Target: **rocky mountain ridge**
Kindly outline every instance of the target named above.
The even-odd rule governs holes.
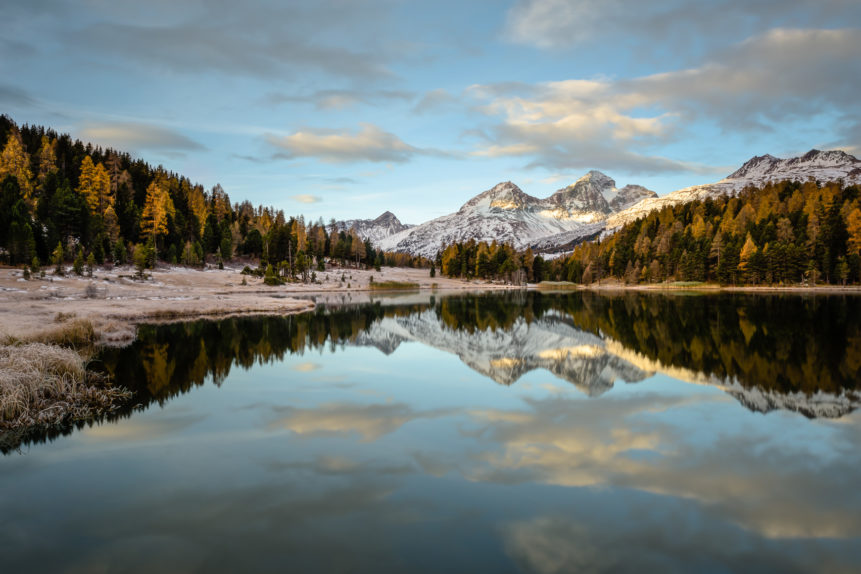
[[[527,248],[542,238],[565,234],[568,241],[594,234],[596,223],[647,198],[658,197],[656,193],[641,186],[629,185],[619,189],[613,179],[600,172],[592,170],[573,184],[557,191],[547,198],[539,199],[524,192],[512,182],[503,182],[469,200],[455,213],[440,217],[383,239],[377,245],[387,251],[400,251],[431,258],[448,244],[469,240],[507,242],[519,249]]]
[[[348,231],[354,228],[361,239],[369,239],[375,246],[385,238],[409,229],[414,225],[403,224],[391,211],[386,211],[375,219],[360,219],[341,221],[335,221],[335,228],[339,231]]]
[[[468,200],[458,211],[415,226],[404,226],[388,212],[397,224],[366,220],[343,222],[355,227],[362,238],[369,238],[381,249],[432,257],[448,244],[471,240],[513,244],[518,249],[532,248],[535,253],[551,254],[570,249],[579,242],[606,235],[654,210],[682,203],[726,194],[732,195],[749,186],[760,186],[771,181],[835,181],[841,179],[848,183],[861,183],[861,160],[840,150],[823,151],[814,149],[801,156],[783,159],[769,155],[755,156],[725,178],[714,183],[687,187],[662,196],[642,186],[630,184],[618,189],[614,180],[600,171],[592,170],[572,184],[543,199],[531,196],[509,181],[500,183]]]
[[[678,204],[723,195],[733,195],[750,186],[758,187],[768,183],[787,180],[804,182],[810,179],[821,182],[842,180],[847,183],[861,183],[861,160],[840,150],[823,151],[814,149],[801,156],[785,159],[777,158],[768,154],[761,156],[755,156],[746,162],[737,170],[718,182],[684,188],[660,197],[648,198],[607,218],[605,234],[609,233],[618,228],[643,216],[651,211]]]

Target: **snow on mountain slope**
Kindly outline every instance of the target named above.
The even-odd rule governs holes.
[[[725,194],[733,195],[749,186],[761,186],[767,183],[787,180],[803,182],[812,179],[822,182],[835,181],[841,179],[848,183],[861,183],[861,161],[851,155],[839,150],[823,151],[813,149],[802,156],[786,159],[780,159],[770,155],[756,156],[749,160],[737,170],[725,178],[715,183],[694,186],[678,190],[664,196],[647,198],[607,218],[606,223],[606,234],[655,210],[691,201],[715,197]]]
[[[336,221],[335,225],[337,229],[347,231],[354,228],[361,239],[369,239],[375,246],[385,238],[409,229],[414,226],[401,223],[395,215],[388,210],[375,219]]]
[[[400,251],[431,258],[448,244],[470,240],[505,243],[510,243],[519,249],[543,243],[539,240],[557,236],[567,243],[581,235],[585,237],[600,231],[594,224],[604,221],[608,215],[630,206],[647,197],[656,197],[655,193],[640,186],[629,185],[617,190],[614,180],[598,171],[590,171],[576,182],[544,199],[539,199],[525,193],[512,182],[503,182],[469,200],[455,213],[438,218],[382,239],[377,245],[387,251]]]
[[[539,199],[524,192],[511,182],[501,183],[467,201],[457,212],[411,227],[399,225],[376,226],[374,234],[357,229],[362,237],[370,237],[376,246],[388,251],[397,251],[431,257],[448,244],[471,240],[513,244],[518,249],[532,248],[535,253],[555,254],[599,233],[605,236],[656,209],[724,194],[734,194],[749,186],[760,186],[770,181],[805,181],[811,178],[822,182],[842,179],[848,183],[861,182],[861,161],[845,152],[812,150],[800,157],[781,159],[768,155],[754,157],[730,175],[715,183],[688,187],[660,197],[656,193],[641,186],[633,185],[617,188],[614,180],[599,171],[590,171],[573,184],[557,191],[547,198]]]

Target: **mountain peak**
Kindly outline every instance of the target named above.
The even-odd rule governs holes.
[[[841,150],[819,150],[814,148],[801,156],[785,159],[780,159],[768,154],[761,156],[755,156],[746,162],[736,171],[729,175],[726,179],[773,179],[777,178],[796,179],[802,174],[794,174],[797,170],[824,168],[839,168],[861,163],[857,158]]]
[[[536,202],[537,200],[525,193],[516,185],[510,181],[507,181],[499,183],[489,190],[481,193],[470,200],[462,206],[461,210],[465,210],[473,208],[483,208],[495,210],[503,210],[522,209],[528,204]]]
[[[612,211],[610,204],[617,191],[613,179],[597,170],[591,170],[572,184],[555,192],[550,199],[570,211],[591,211],[605,213]]]
[[[392,212],[387,210],[375,219],[373,220],[375,224],[376,223],[381,224],[379,223],[394,222],[400,224],[399,220]]]
[[[830,150],[824,151],[816,149],[812,149],[798,159],[801,162],[811,162],[819,160],[840,163],[846,162],[850,163],[857,162],[857,158],[841,150]]]
[[[755,156],[747,161],[737,170],[728,176],[727,179],[738,179],[750,176],[756,173],[767,173],[773,169],[781,160],[769,154],[761,156]]]
[[[602,172],[597,170],[590,170],[583,176],[576,181],[578,182],[582,181],[605,182],[611,182],[615,187],[615,181],[611,178]]]

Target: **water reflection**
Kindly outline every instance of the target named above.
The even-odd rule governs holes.
[[[328,308],[302,316],[192,323],[142,328],[136,346],[103,354],[102,367],[136,390],[143,409],[0,462],[0,546],[10,570],[79,571],[313,571],[490,571],[494,572],[643,571],[856,571],[861,563],[861,420],[854,407],[859,309],[857,298],[690,297],[575,294],[476,296]],[[827,324],[830,328],[817,339],[806,334]],[[825,384],[795,377],[807,371]],[[805,347],[780,338],[800,335]],[[766,417],[751,410],[781,407]]]
[[[838,417],[852,410],[859,399],[855,392],[861,376],[861,298],[748,295],[690,296],[632,293],[612,295],[579,292],[565,295],[544,295],[537,293],[452,297],[402,304],[376,303],[319,310],[308,314],[284,318],[238,318],[215,322],[207,321],[140,328],[138,343],[128,349],[106,352],[101,360],[114,378],[138,391],[144,398],[161,402],[210,378],[219,386],[234,364],[245,368],[315,349],[370,345],[390,355],[404,342],[416,341],[457,355],[469,367],[501,384],[512,385],[531,370],[545,369],[593,397],[611,390],[616,381],[637,382],[662,372],[681,380],[718,385],[750,409],[765,412],[780,407],[812,416]],[[304,363],[295,368],[314,369],[314,363]]]

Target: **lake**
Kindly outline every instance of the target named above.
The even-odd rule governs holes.
[[[6,446],[0,461],[0,545],[4,572],[446,572],[695,571],[849,572],[861,570],[861,398],[861,296],[511,292],[449,296],[420,294],[322,302],[314,313],[278,318],[243,318],[141,327],[132,347],[102,351],[92,364],[136,392],[134,404],[107,419]]]

